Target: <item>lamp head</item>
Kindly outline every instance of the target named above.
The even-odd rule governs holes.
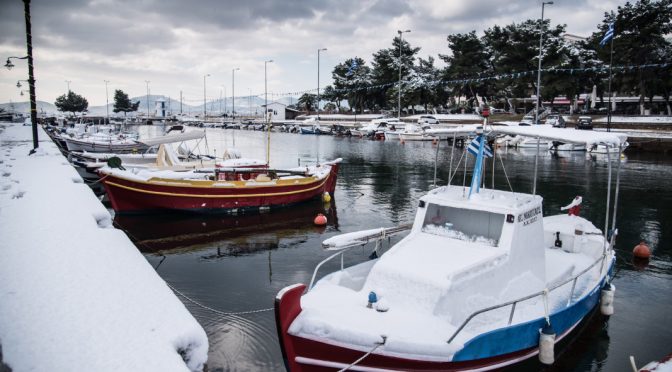
[[[14,64],[10,61],[9,57],[6,62],[5,67],[9,70],[11,70],[14,66]]]
[[[553,5],[555,3],[552,1],[548,1],[550,2],[544,2],[543,4],[549,5]]]

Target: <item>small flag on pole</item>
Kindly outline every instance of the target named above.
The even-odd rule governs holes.
[[[346,76],[349,76],[353,74],[358,67],[358,65],[357,60],[353,60],[353,61],[348,70],[346,73]]]
[[[474,138],[469,145],[467,149],[469,153],[470,153],[474,156],[478,156],[479,148],[480,144],[481,136]],[[493,156],[492,150],[490,146],[487,144],[485,144],[483,155],[488,158]]]
[[[609,24],[609,27],[603,38],[600,43],[600,46],[603,47],[613,38],[614,34],[614,24],[613,22]]]

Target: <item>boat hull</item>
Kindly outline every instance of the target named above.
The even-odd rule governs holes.
[[[82,141],[74,139],[66,138],[64,140],[67,146],[68,151],[84,151],[96,153],[137,153],[146,151],[149,147],[147,145],[140,143],[126,143],[122,144],[86,141]]]
[[[443,361],[408,359],[380,354],[371,354],[350,370],[371,371],[479,371],[494,370],[525,361],[537,355],[538,349],[539,330],[545,325],[545,319],[541,318],[524,323],[491,331],[480,335],[467,342],[461,350],[454,355],[451,361]],[[327,371],[344,368],[363,356],[367,352],[340,345],[336,345],[326,340],[310,339],[289,334],[288,330],[293,321],[301,312],[300,299],[306,287],[302,283],[282,289],[276,297],[275,305],[276,325],[286,367],[290,371]],[[585,296],[573,304],[550,315],[551,324],[558,335],[556,343],[571,333],[583,319],[590,315],[599,303],[600,291],[606,279],[606,274],[599,283]],[[609,272],[614,270],[612,261]]]
[[[167,180],[143,182],[101,173],[102,181],[113,208],[118,213],[139,213],[155,211],[188,211],[204,213],[234,213],[286,206],[319,197],[325,192],[334,193],[339,163],[331,164],[331,170],[327,176],[321,179],[316,178],[303,182],[281,182],[251,187],[207,187],[208,182],[196,182]]]

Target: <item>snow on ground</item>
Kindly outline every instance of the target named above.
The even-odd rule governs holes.
[[[27,155],[32,146],[31,127],[0,122],[0,288],[0,333],[1,361],[13,371],[178,371],[201,370],[207,359],[208,341],[203,329],[122,231],[113,228],[110,215],[43,131],[39,129],[41,142],[37,154]]]
[[[611,123],[653,123],[668,124],[672,124],[672,116],[611,116]],[[593,120],[593,122],[606,123],[608,118],[605,115],[605,117],[598,119]]]

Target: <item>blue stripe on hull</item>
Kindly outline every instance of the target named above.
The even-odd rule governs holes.
[[[453,361],[470,361],[492,357],[532,348],[538,346],[539,338],[539,331],[545,324],[545,318],[540,318],[535,320],[491,331],[480,335],[467,342],[463,348],[453,357]],[[563,334],[579,323],[599,303],[600,295],[600,290],[604,283],[605,277],[600,282],[590,293],[574,304],[550,315],[551,324],[555,332],[559,336]],[[613,271],[614,260],[609,264],[609,276]]]

